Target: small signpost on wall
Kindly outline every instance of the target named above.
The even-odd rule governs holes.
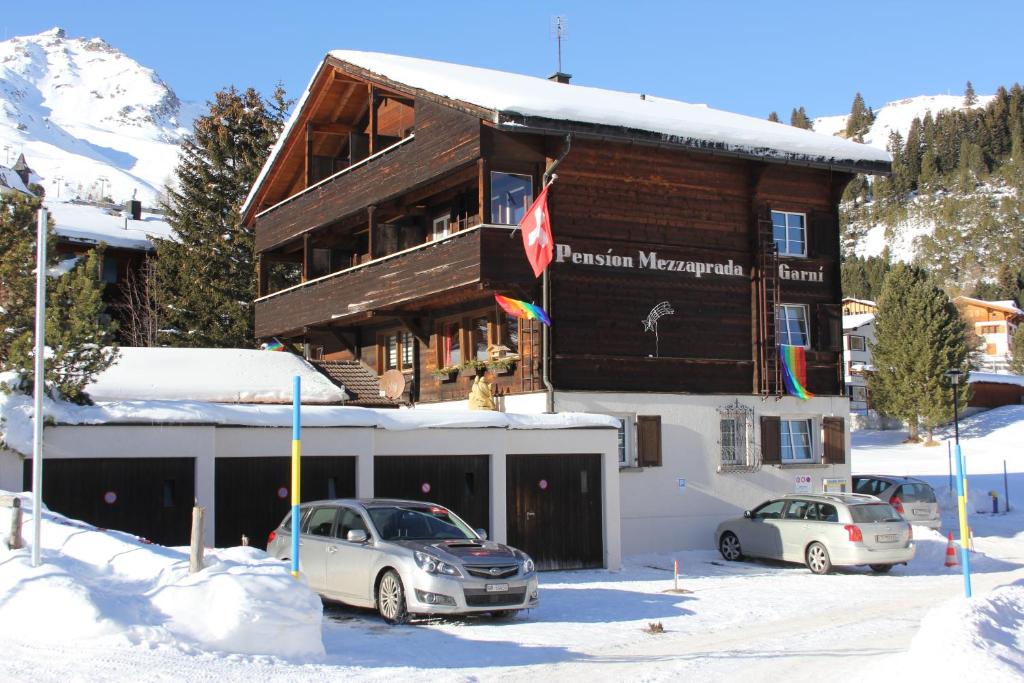
[[[823,481],[823,493],[843,493],[847,492],[847,480],[844,478],[825,478]]]
[[[795,475],[795,487],[794,492],[798,494],[808,494],[812,493],[813,478],[809,475]]]
[[[686,484],[686,479],[682,478],[677,478],[677,485],[679,493],[682,494],[685,492]]]

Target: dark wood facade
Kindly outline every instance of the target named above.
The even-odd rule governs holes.
[[[775,303],[804,306],[808,328],[808,389],[818,395],[842,395],[838,201],[853,172],[772,161],[628,139],[599,139],[584,127],[575,133],[548,198],[558,257],[550,268],[551,370],[554,388],[563,390],[690,392],[732,394],[780,394],[775,332]],[[495,292],[540,303],[541,289],[526,263],[519,238],[491,212],[493,172],[529,177],[536,196],[546,168],[567,149],[566,136],[523,128],[503,128],[489,112],[369,76],[353,66],[327,60],[318,77],[324,83],[356,83],[370,94],[361,118],[322,120],[332,114],[307,103],[296,127],[343,125],[373,138],[373,92],[397,93],[412,128],[387,131],[389,147],[346,168],[353,144],[339,146],[332,168],[341,169],[317,184],[272,179],[302,169],[301,144],[288,143],[296,152],[279,156],[245,216],[256,230],[261,296],[256,303],[256,335],[303,341],[324,358],[358,358],[379,373],[396,367],[406,373],[420,402],[465,398],[473,371],[443,375],[453,338],[458,340],[460,362],[482,359],[480,337],[490,346],[504,346],[515,363],[496,380],[499,394],[541,390],[539,330],[523,323],[511,349],[504,335],[505,315],[493,305]],[[772,210],[803,214],[806,222],[806,256],[774,257],[770,223]],[[303,277],[284,290],[272,291],[272,268],[280,263],[295,263]],[[397,364],[388,346],[392,329],[407,332],[415,339],[415,350]],[[642,324],[653,306],[667,300],[675,313],[660,319],[656,336]],[[481,317],[488,318],[487,331],[476,332]],[[449,229],[436,235],[438,220]]]

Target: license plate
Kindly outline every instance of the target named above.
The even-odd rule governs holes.
[[[913,511],[914,515],[921,516],[927,516],[930,512],[926,509],[913,509]]]
[[[899,534],[886,534],[884,535],[876,535],[876,541],[882,543],[895,542],[899,540]]]
[[[497,584],[486,584],[485,588],[486,592],[492,593],[501,592],[508,592],[509,588],[509,583],[499,583]]]

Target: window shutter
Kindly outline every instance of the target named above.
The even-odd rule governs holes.
[[[830,212],[816,212],[809,213],[808,220],[808,255],[821,258],[834,258],[838,264],[839,254],[839,228],[834,215]]]
[[[821,351],[839,352],[843,351],[842,310],[840,304],[817,304],[816,309],[816,333],[814,339],[814,348]]]
[[[652,416],[638,415],[637,423],[638,465],[644,467],[662,465],[662,449],[661,416]]]
[[[827,464],[845,464],[845,426],[843,418],[831,417],[823,417],[822,422],[824,436],[823,440],[824,444],[824,462]]]
[[[776,416],[761,416],[761,452],[763,464],[781,464],[780,418]]]

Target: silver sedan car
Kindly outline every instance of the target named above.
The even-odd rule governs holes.
[[[325,597],[355,606],[375,608],[388,623],[402,623],[412,614],[458,614],[488,612],[497,617],[507,617],[519,610],[538,606],[538,581],[533,560],[522,551],[488,540],[482,530],[475,531],[454,513],[437,504],[400,500],[365,500],[343,499],[304,503],[300,508],[299,570],[307,577],[310,587]],[[268,538],[268,553],[281,560],[291,560],[291,517],[290,512]]]
[[[816,574],[827,574],[833,566],[868,565],[874,572],[887,572],[896,564],[907,564],[915,555],[911,525],[900,517],[892,506],[872,496],[855,494],[792,494],[768,501],[738,518],[721,523],[716,530],[715,542],[725,560],[736,561],[746,556],[760,557],[806,564]]]

